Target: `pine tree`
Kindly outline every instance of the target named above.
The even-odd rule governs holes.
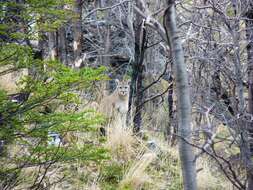
[[[65,5],[71,6],[72,2],[68,0],[63,1],[59,0],[55,1],[49,0],[44,1],[30,0],[28,1],[9,1],[1,2],[0,47],[0,76],[3,78],[8,74],[15,72],[28,71],[28,74],[23,75],[18,84],[18,92],[14,94],[10,94],[6,89],[0,87],[0,159],[1,163],[0,172],[0,189],[11,189],[20,185],[23,180],[22,171],[29,167],[35,167],[44,168],[36,173],[37,177],[32,178],[26,188],[36,189],[42,184],[48,169],[53,167],[55,164],[66,163],[73,163],[79,161],[94,161],[99,162],[107,157],[106,151],[95,143],[95,141],[91,143],[78,145],[75,141],[64,142],[64,137],[70,133],[84,132],[96,132],[96,125],[104,121],[103,117],[97,114],[92,110],[88,110],[76,112],[74,109],[57,111],[59,106],[65,106],[72,103],[78,106],[80,103],[80,99],[76,91],[82,90],[91,91],[93,83],[103,78],[104,68],[93,69],[87,68],[76,70],[68,67],[60,62],[57,56],[53,59],[47,56],[48,52],[48,43],[46,39],[50,33],[54,33],[67,22],[72,14],[71,11],[67,11],[59,8]],[[39,46],[34,46],[31,42],[32,40],[39,41]],[[13,148],[18,146],[18,151]]]

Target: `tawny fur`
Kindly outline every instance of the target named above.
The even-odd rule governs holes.
[[[126,80],[120,81],[116,79],[116,85],[117,83],[116,89],[112,94],[105,97],[101,100],[99,111],[104,114],[109,118],[109,122],[111,123],[120,124],[124,127],[126,127],[126,121],[128,109],[129,93],[129,81],[124,81]]]

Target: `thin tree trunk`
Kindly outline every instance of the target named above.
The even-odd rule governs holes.
[[[167,124],[166,131],[166,138],[167,142],[171,144],[171,146],[174,146],[176,143],[176,135],[178,132],[178,128],[176,124],[175,126],[173,110],[174,105],[173,96],[174,90],[173,79],[171,75],[169,81],[171,83],[169,87],[168,94],[168,105],[169,119],[169,123]]]
[[[243,81],[242,66],[240,56],[240,43],[239,45],[240,39],[240,32],[239,34],[240,25],[239,20],[234,21],[236,22],[234,28],[236,29],[233,31],[231,31],[233,39],[233,48],[235,53],[234,54],[234,60],[236,79],[236,87],[239,103],[238,101],[239,114],[242,114],[244,111],[244,92]]]
[[[54,32],[49,32],[48,35],[48,55],[49,59],[55,60],[57,56],[57,46],[56,33]]]
[[[110,29],[110,25],[109,24],[106,28],[106,34],[104,42],[105,41],[104,45],[105,43],[104,48],[104,55],[106,56],[102,57],[103,63],[105,65],[109,67],[110,65],[110,60],[111,60],[109,55],[111,46],[111,42],[110,33],[111,33]],[[109,21],[109,16],[107,16],[107,20]]]
[[[73,44],[74,62],[74,67],[80,67],[82,63],[81,52],[82,54],[82,0],[76,0],[74,10],[76,14],[76,16],[75,20],[73,24],[74,24],[74,32],[73,36],[74,40]]]
[[[143,74],[144,64],[143,66],[144,60],[145,42],[146,38],[145,29],[143,29],[143,36],[140,44],[136,44],[135,51],[136,56],[135,57],[135,62],[133,66],[134,74],[134,75],[132,78],[133,82],[134,80],[135,90],[135,102],[134,100],[135,108],[135,112],[133,120],[134,126],[133,131],[136,135],[137,134],[140,132],[142,123],[142,110],[143,106],[142,104],[144,95],[143,88]]]
[[[66,65],[68,64],[67,49],[66,35],[66,31],[64,26],[62,26],[58,31],[58,47],[59,57],[61,62]]]
[[[247,49],[248,57],[248,86],[249,84],[248,93],[248,108],[249,114],[253,115],[253,29],[252,31],[253,25],[253,9],[252,12],[247,14],[247,19],[252,19],[250,20],[246,20],[246,28],[247,26],[246,35],[248,43]],[[252,169],[249,168],[247,172],[247,176],[248,180],[247,183],[247,188],[248,190],[252,190],[253,188],[253,173]],[[248,129],[249,137],[253,138],[253,122],[250,122],[248,125]],[[250,154],[249,156],[252,156],[253,154],[253,142],[251,141],[248,142],[249,146],[249,150]]]
[[[143,62],[144,52],[139,56],[141,56],[138,62],[137,69],[136,67],[137,71],[136,86],[136,91],[135,108],[136,106],[134,117],[134,121],[133,119],[134,125],[134,133],[138,134],[140,131],[142,123],[142,110],[143,106],[142,105],[144,93],[143,90]]]
[[[131,109],[132,105],[133,102],[135,106],[135,110],[133,118],[133,132],[137,135],[140,131],[142,123],[142,108],[143,94],[144,96],[143,89],[143,74],[144,64],[143,66],[144,58],[144,45],[146,38],[145,29],[143,26],[143,20],[141,16],[137,14],[135,22],[135,53],[134,60],[132,64],[132,68],[133,72],[131,80],[131,87],[130,94],[129,109]],[[143,10],[143,2],[141,1],[136,1],[136,6],[142,10]]]
[[[173,59],[174,75],[176,83],[176,90],[178,99],[177,103],[179,131],[180,138],[179,139],[179,150],[182,168],[184,188],[184,190],[197,190],[196,176],[196,172],[193,149],[191,145],[189,145],[186,141],[191,142],[191,104],[189,87],[186,66],[184,62],[184,56],[180,38],[178,32],[176,24],[176,13],[174,1],[167,0],[168,7],[165,12],[164,17],[164,26],[166,30],[168,40],[170,44],[172,57]]]

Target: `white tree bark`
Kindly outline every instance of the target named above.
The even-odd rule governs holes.
[[[48,54],[49,52],[48,58],[54,60],[56,59],[57,55],[56,40],[56,36],[55,32],[49,32],[48,35]]]
[[[178,99],[177,106],[178,113],[179,135],[180,135],[179,142],[179,150],[182,168],[184,188],[184,190],[197,190],[196,177],[196,171],[195,166],[194,155],[192,146],[186,142],[191,141],[191,106],[190,93],[189,89],[187,72],[185,63],[184,62],[184,55],[180,38],[178,34],[178,30],[176,24],[176,14],[174,2],[175,1],[167,0],[168,7],[165,12],[164,19],[164,25],[167,33],[167,37],[170,44],[172,57],[173,59],[173,64],[176,83],[176,91]]]
[[[74,60],[74,67],[79,68],[81,66],[82,60],[81,56],[82,50],[82,15],[82,1],[80,0],[76,0],[75,3],[74,10],[76,14],[76,16],[75,20],[73,24],[74,25],[73,29],[74,29],[73,33],[74,40],[73,44]]]
[[[66,65],[68,64],[67,48],[66,35],[66,31],[64,26],[62,26],[58,31],[58,47],[59,57],[62,63]]]

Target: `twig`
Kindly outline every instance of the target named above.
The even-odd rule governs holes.
[[[122,4],[126,2],[129,2],[133,0],[125,0],[121,2],[111,6],[100,8],[92,9],[94,10],[90,11],[87,15],[85,15],[83,19],[85,19],[91,15],[92,14],[98,11],[104,11],[109,9],[113,9],[114,8],[121,5]]]
[[[144,104],[157,98],[164,95],[170,88],[172,83],[170,83],[168,87],[165,91],[160,94],[157,94],[148,98],[142,102],[143,103],[138,106],[140,107],[144,105]]]
[[[166,61],[166,64],[164,68],[163,73],[154,81],[150,84],[145,87],[141,92],[144,92],[145,91],[152,86],[158,82],[159,82],[159,81],[163,76],[164,75],[166,74],[168,64],[172,62],[171,58],[167,63]]]

